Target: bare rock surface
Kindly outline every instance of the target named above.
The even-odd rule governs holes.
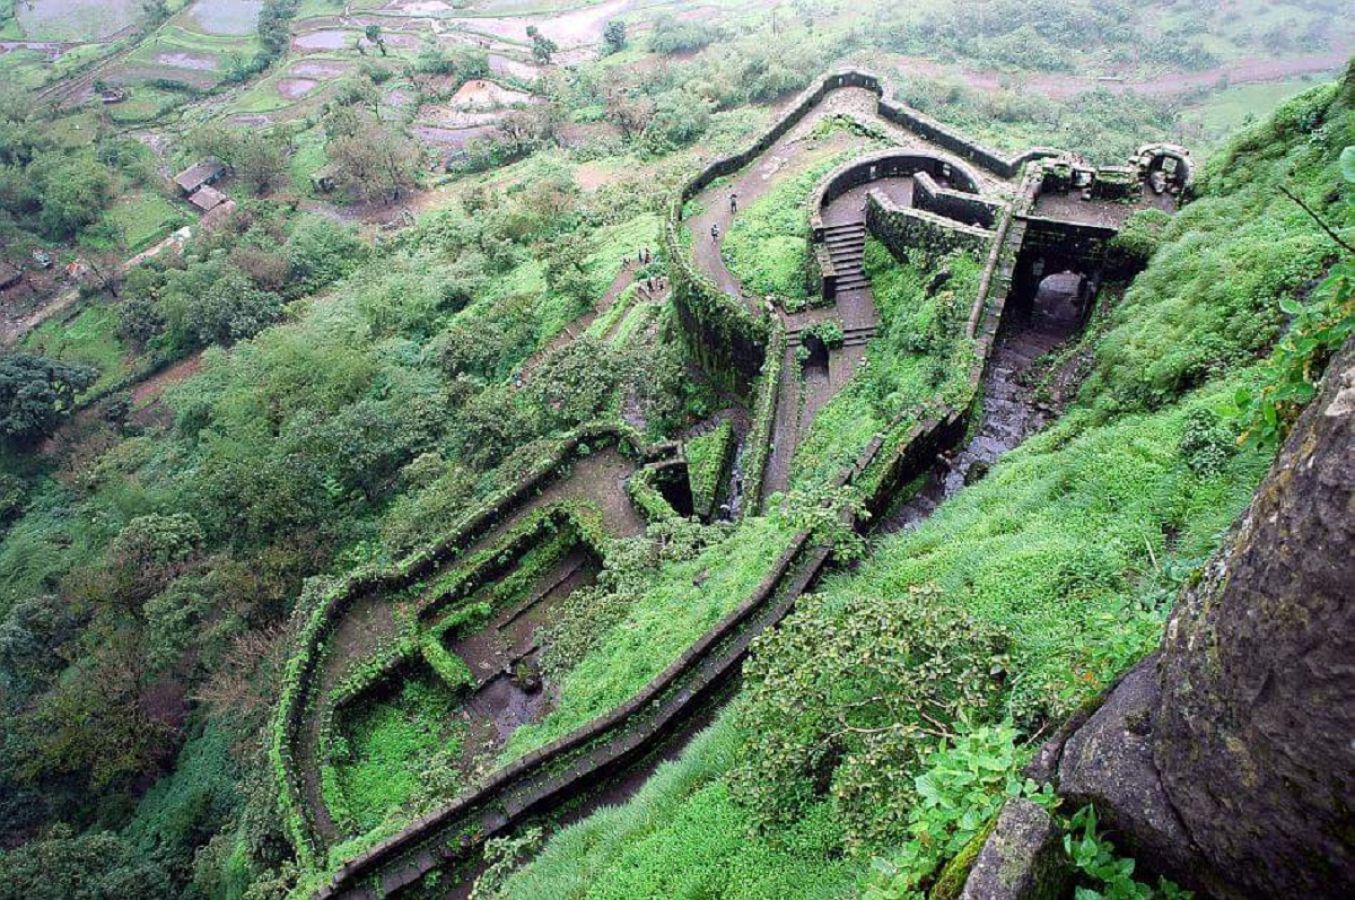
[[[1241,524],[1198,584],[1184,594],[1168,623],[1161,660],[1162,701],[1154,721],[1154,757],[1170,799],[1191,837],[1212,866],[1210,891],[1218,896],[1355,897],[1355,343],[1351,343],[1329,364],[1321,392],[1301,416]]]
[[[1060,833],[1048,812],[1033,802],[1022,798],[1013,798],[1004,805],[995,827],[979,854],[961,893],[961,900],[1055,900],[1066,892],[1069,873],[1060,840]]]
[[[1145,659],[1121,680],[1100,708],[1066,741],[1059,768],[1059,792],[1073,808],[1089,803],[1095,804],[1102,823],[1122,838],[1137,859],[1157,871],[1189,871],[1192,852],[1189,837],[1171,805],[1153,759],[1152,714],[1161,701],[1158,679],[1158,656]]]

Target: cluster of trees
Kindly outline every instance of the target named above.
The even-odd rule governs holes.
[[[93,146],[69,147],[59,143],[28,97],[16,88],[0,89],[0,227],[22,228],[51,240],[66,241],[95,226],[103,225],[103,215],[124,182],[146,182],[154,176],[148,149],[134,141],[96,134]]]
[[[327,139],[326,152],[331,162],[336,180],[352,194],[366,200],[398,200],[402,194],[414,188],[423,165],[423,152],[411,136],[401,128],[383,121],[371,109],[352,103],[335,107],[323,121]]]
[[[488,54],[479,48],[458,45],[450,48],[443,46],[432,34],[424,37],[409,73],[412,77],[432,75],[455,76],[458,83],[487,76],[489,72]]]
[[[526,32],[527,36],[531,42],[531,46],[533,57],[537,62],[543,65],[549,65],[553,56],[559,49],[558,43],[545,36],[536,26],[532,25],[527,27]]]
[[[123,286],[118,306],[120,334],[134,347],[162,358],[177,358],[196,348],[214,344],[227,346],[252,336],[280,318],[284,302],[314,290],[344,275],[362,260],[362,247],[350,231],[318,216],[287,223],[279,206],[260,203],[241,208],[224,227],[198,238],[183,255],[167,255],[132,269]]]
[[[625,22],[618,20],[609,20],[604,28],[603,39],[603,55],[610,55],[622,51],[627,45],[627,35]]]
[[[265,196],[287,182],[287,159],[293,148],[289,131],[285,128],[259,129],[232,128],[218,122],[199,127],[190,136],[189,145],[197,157],[214,157],[227,165],[238,179],[258,196]]]
[[[668,15],[662,15],[655,20],[648,43],[652,52],[664,54],[675,54],[691,52],[703,49],[721,37],[721,30],[716,26],[698,19],[681,19]]]

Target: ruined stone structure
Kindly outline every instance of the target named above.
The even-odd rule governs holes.
[[[795,409],[786,397],[799,376],[795,349],[814,339],[822,357],[862,359],[876,316],[860,261],[867,228],[899,254],[916,247],[966,246],[987,262],[965,331],[975,354],[961,399],[902,411],[828,482],[859,487],[869,509],[877,513],[899,487],[927,472],[937,454],[963,441],[1008,302],[1060,266],[1100,264],[1106,240],[1133,210],[1157,201],[1174,206],[1178,193],[1155,194],[1147,184],[1151,171],[1183,179],[1185,152],[1147,151],[1145,164],[1105,175],[1106,187],[1068,202],[1071,209],[1039,210],[1042,197],[1062,203],[1075,188],[1063,175],[1072,158],[1044,148],[1006,159],[913,110],[892,103],[883,81],[867,73],[848,71],[829,76],[806,92],[746,151],[712,162],[673,197],[664,231],[677,320],[692,354],[718,382],[751,399],[753,422],[745,452],[750,501],[745,511],[757,511],[758,499],[784,487],[785,461],[796,446],[794,436],[783,432],[778,410]],[[802,532],[785,548],[757,588],[633,698],[604,716],[478,780],[462,795],[341,863],[317,897],[380,897],[416,885],[429,870],[469,866],[483,841],[588,791],[661,745],[735,675],[754,637],[780,620],[828,563],[830,551]],[[804,120],[831,92],[844,88],[866,89],[878,96],[877,114],[916,143],[859,158],[824,179],[809,216],[822,297],[840,310],[847,301],[860,316],[830,349],[812,330],[827,311],[813,308],[799,319],[722,290],[694,259],[683,234],[685,205],[717,181],[740,171]],[[296,659],[296,688],[283,699],[273,751],[286,805],[296,810],[298,854],[317,862],[328,849],[315,833],[315,776],[298,762],[313,757],[325,724],[314,717],[320,688],[313,675],[352,598],[372,592],[374,583],[359,581],[341,588],[315,611]],[[514,492],[460,535],[481,535],[561,471],[558,460]],[[632,496],[660,497],[680,465],[655,458],[628,485]],[[394,588],[453,555],[449,545],[406,564],[388,581]],[[861,196],[845,225],[820,216],[835,202]],[[822,381],[825,397],[841,386],[843,378]],[[764,468],[772,458],[780,481],[764,479]],[[688,506],[691,494],[666,498],[667,505]],[[1092,170],[1091,186],[1104,176]]]

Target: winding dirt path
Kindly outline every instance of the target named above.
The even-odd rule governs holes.
[[[1278,59],[1243,58],[1201,71],[1168,73],[1145,79],[1104,77],[1066,73],[1021,74],[1015,75],[994,70],[978,70],[916,56],[899,56],[894,60],[901,73],[933,77],[952,77],[977,90],[992,91],[1014,86],[1055,99],[1066,99],[1100,88],[1119,93],[1135,93],[1159,97],[1183,94],[1216,86],[1222,82],[1232,85],[1274,81],[1305,75],[1335,73],[1346,65],[1355,47]]]

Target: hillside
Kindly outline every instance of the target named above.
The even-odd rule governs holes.
[[[1166,673],[1210,671],[1170,638],[1219,572],[1249,565],[1252,503],[1306,510],[1285,491],[1323,492],[1285,474],[1320,446],[1327,495],[1343,497],[1340,414],[1325,367],[1350,336],[1355,194],[1355,30],[1327,0],[1276,3],[852,4],[309,0],[103,4],[40,0],[0,12],[0,897],[952,898],[1005,842],[1012,808],[1047,825],[1045,897],[1248,896],[1245,838],[1194,831],[1179,859],[1126,819],[1116,797],[1057,783],[1080,730],[1163,655]],[[1329,848],[1308,891],[1336,897],[1355,879],[1337,839],[1286,807],[1286,828]],[[1319,553],[1321,577],[1304,616],[1339,615],[1348,561]],[[1225,714],[1176,715],[1164,707],[1163,732],[1223,735]],[[1331,665],[1288,689],[1322,685],[1334,710],[1352,705]],[[1189,765],[1159,749],[1169,790],[1190,782]],[[1278,539],[1298,541],[1314,517],[1297,512]]]

